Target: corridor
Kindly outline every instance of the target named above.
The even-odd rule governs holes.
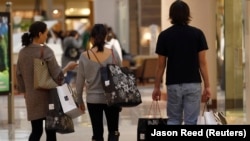
[[[15,95],[14,100],[15,124],[8,124],[8,96],[0,96],[0,102],[2,105],[0,109],[0,141],[27,141],[31,130],[30,123],[26,119],[26,111],[25,106],[24,99],[22,95]],[[153,85],[146,85],[142,86],[138,86],[142,96],[142,104],[136,107],[128,108],[123,108],[120,119],[120,141],[136,141],[137,133],[137,124],[138,118],[147,116],[149,111],[150,106],[152,102],[151,95],[153,89]],[[87,112],[87,113],[75,119],[74,118],[75,132],[70,134],[57,134],[58,141],[91,141],[92,131],[89,117]],[[236,114],[235,116],[231,116],[228,119],[229,124],[243,124],[243,117]],[[161,111],[162,117],[166,117],[166,101],[160,101],[159,104]],[[107,139],[107,129],[105,125],[105,133],[104,138]],[[45,141],[45,135],[43,134],[41,141]]]

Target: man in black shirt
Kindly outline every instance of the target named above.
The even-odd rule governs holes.
[[[202,82],[201,75],[204,82],[204,89],[203,94],[206,100],[211,96],[208,74],[206,56],[206,50],[208,50],[208,46],[204,35],[202,31],[195,27],[188,25],[190,21],[190,13],[188,5],[184,2],[180,0],[176,0],[171,6],[170,9],[169,16],[173,25],[160,33],[157,43],[155,52],[158,54],[158,64],[157,68],[155,86],[152,95],[152,100],[159,100],[161,95],[160,86],[162,78],[165,69],[166,67],[166,80],[168,100],[167,107],[168,125],[179,125],[183,123],[189,125],[196,125],[200,110],[200,105],[202,89],[201,82]]]

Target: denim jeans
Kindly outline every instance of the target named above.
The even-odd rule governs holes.
[[[199,115],[200,111],[201,93],[201,83],[184,83],[182,84],[178,84],[168,85],[167,88],[168,99],[167,104],[167,108],[168,124],[171,125],[180,125],[184,122],[185,125],[193,125],[197,124],[197,119]]]

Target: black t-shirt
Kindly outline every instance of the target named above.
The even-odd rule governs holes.
[[[156,49],[156,53],[160,55],[168,57],[167,58],[167,67],[166,84],[168,85],[172,84],[189,83],[197,83],[201,82],[201,79],[199,65],[199,58],[198,54],[200,51],[207,50],[208,46],[203,32],[199,29],[188,25],[174,25],[161,32],[158,38]]]

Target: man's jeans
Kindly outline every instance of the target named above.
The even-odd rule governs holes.
[[[167,88],[168,99],[167,104],[167,108],[168,124],[171,125],[180,125],[184,122],[185,125],[193,125],[197,124],[197,119],[199,115],[200,111],[201,93],[201,83],[184,83],[180,84],[168,85]]]

